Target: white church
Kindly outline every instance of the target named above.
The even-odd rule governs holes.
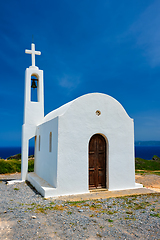
[[[38,68],[35,64],[35,55],[39,55],[42,53],[35,50],[35,44],[31,43],[31,50],[25,50],[26,53],[31,54],[32,60],[32,66],[26,69],[25,76],[25,92],[24,115],[24,123],[22,129],[22,161],[21,174],[22,180],[27,180],[45,197],[54,197],[58,196],[88,193],[92,189],[99,189],[103,188],[109,191],[131,189],[142,187],[142,185],[135,183],[135,167],[134,144],[134,121],[128,115],[120,103],[115,99],[108,95],[99,93],[93,93],[84,95],[70,102],[51,112],[44,117],[43,71]],[[35,152],[34,173],[28,173],[28,157],[29,139],[35,137]],[[32,87],[37,91],[37,101],[32,101]]]

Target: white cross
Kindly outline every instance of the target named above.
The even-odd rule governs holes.
[[[33,55],[31,56],[32,60],[32,66],[35,66],[35,55],[41,55],[41,52],[39,51],[35,51],[35,45],[33,42],[31,45],[31,50],[27,50],[26,48],[25,53]]]

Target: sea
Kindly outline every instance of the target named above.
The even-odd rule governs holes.
[[[21,147],[0,147],[0,158],[6,159],[7,158],[11,156],[15,155],[19,153],[21,153]],[[35,147],[31,146],[29,148],[29,156],[32,155],[34,155],[34,148]]]
[[[160,157],[160,142],[136,142],[135,145],[135,157],[137,157],[142,158],[147,160],[151,160],[154,155],[158,155],[156,156]],[[21,147],[0,147],[0,157],[4,159],[5,159],[16,154],[21,153]],[[34,154],[34,148],[35,147],[31,146],[29,148],[29,156]]]

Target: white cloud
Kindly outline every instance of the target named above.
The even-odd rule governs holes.
[[[71,91],[75,89],[79,85],[80,81],[80,77],[78,76],[76,76],[72,75],[74,76],[68,75],[67,74],[65,75],[59,79],[58,80],[60,86],[67,89]]]

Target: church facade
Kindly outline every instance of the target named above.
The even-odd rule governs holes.
[[[134,139],[134,121],[128,115],[120,103],[112,97],[105,94],[97,93],[86,94],[70,102],[51,112],[44,117],[43,75],[43,71],[38,69],[35,65],[35,54],[40,54],[40,52],[36,52],[34,44],[32,44],[32,50],[26,50],[26,53],[32,54],[32,66],[26,69],[25,82],[25,98],[24,121],[22,132],[22,180],[29,180],[34,187],[45,197],[54,197],[64,195],[80,194],[89,192],[92,189],[97,189],[104,188],[110,191],[137,188],[143,186],[135,183],[135,172]],[[35,161],[33,173],[28,173],[28,140],[35,136]],[[35,80],[37,91],[37,102],[31,101],[31,86],[35,86]]]

